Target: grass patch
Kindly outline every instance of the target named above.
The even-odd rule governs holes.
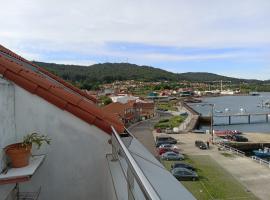
[[[196,167],[199,177],[199,181],[181,181],[182,184],[199,200],[233,199],[234,200],[240,199],[249,200],[259,200],[251,193],[246,191],[246,189],[230,174],[225,170],[209,156],[205,155],[200,155],[198,156],[190,156],[186,158],[185,162],[190,164]],[[169,170],[173,161],[161,161],[165,167]]]
[[[178,110],[176,106],[177,101],[171,101],[167,102],[162,102],[157,105],[158,110],[159,109],[166,110],[176,111]]]
[[[185,117],[183,116],[174,116],[169,119],[163,119],[159,121],[159,122],[155,124],[154,128],[162,128],[160,129],[171,128],[178,127],[185,119]]]
[[[231,158],[236,157],[232,154],[227,152],[224,152],[220,154],[223,155],[225,157]]]

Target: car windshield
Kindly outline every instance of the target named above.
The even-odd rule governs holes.
[[[176,174],[181,175],[185,174],[184,173],[183,171],[177,171]]]
[[[167,144],[165,145],[163,146],[165,147],[171,147],[171,145]]]
[[[165,141],[169,139],[168,137],[160,137],[156,139],[160,141]]]
[[[183,167],[187,165],[184,164],[178,163],[180,164],[175,164],[175,167]]]

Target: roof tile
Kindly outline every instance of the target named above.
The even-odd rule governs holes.
[[[32,93],[34,93],[38,86],[39,85],[32,83],[34,82],[29,81],[23,77],[20,76],[8,70],[8,71],[5,72],[4,76],[8,79],[13,81],[14,82],[18,85]]]
[[[71,104],[68,104],[66,108],[66,110],[77,116],[81,118],[85,121],[91,124],[93,124],[95,120],[95,117],[93,116],[89,113],[85,111],[84,111],[77,107]]]
[[[56,86],[54,86],[50,88],[49,91],[60,98],[63,98],[70,103],[76,105],[80,104],[79,103],[82,99],[83,98],[78,95],[74,94],[70,92],[67,92],[64,88]]]
[[[121,134],[124,130],[124,126],[122,122],[113,115],[103,111],[89,100],[93,101],[97,99],[95,99],[58,77],[35,65],[0,45],[0,51],[10,55],[12,58],[4,55],[0,55],[0,73],[6,78],[20,86],[28,91],[37,95],[43,98],[49,102],[62,109],[66,110],[85,121],[96,126],[110,134],[112,132],[111,125]],[[15,61],[11,61],[14,59],[18,59],[23,62],[30,64],[36,68],[41,72],[51,78],[48,78],[35,72],[28,69]],[[61,86],[57,86],[56,82],[61,83]],[[87,100],[83,98],[89,98]]]
[[[52,85],[53,84],[49,82],[43,77],[42,76],[27,70],[22,70],[19,74],[28,80],[35,83],[36,84],[37,84],[41,87],[45,88],[46,90],[50,90],[49,89]]]
[[[52,94],[43,88],[39,87],[38,87],[36,91],[36,94],[41,97],[48,101],[49,102],[53,104],[61,109],[65,109],[68,103],[68,102]]]
[[[0,64],[0,73],[3,74],[7,71],[7,68],[6,68]]]
[[[56,80],[68,88],[76,92],[92,101],[96,103],[97,103],[97,99],[96,98],[92,96],[87,94],[87,93],[82,91],[71,84],[65,81],[61,78],[53,74],[42,68],[27,60],[16,54],[8,49],[4,47],[0,44],[0,51],[4,52],[6,54],[26,63],[31,65],[36,68],[41,72],[52,78]]]
[[[0,58],[0,63],[4,66],[10,66],[9,69],[9,70],[14,72],[15,73],[19,73],[22,69],[20,65],[19,64],[12,61],[8,59],[3,57],[2,55]]]
[[[95,112],[97,117],[102,118],[104,118],[104,114],[101,110],[100,108],[96,107],[97,106],[85,99],[82,99],[79,103],[78,106],[82,109],[89,112]]]

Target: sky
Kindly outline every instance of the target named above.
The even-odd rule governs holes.
[[[68,64],[88,65],[107,62],[125,62],[156,67],[174,72],[210,72],[234,77],[270,80],[270,0],[264,0],[78,0],[74,1],[68,0],[16,0],[12,1],[0,0],[1,9],[0,16],[0,43],[24,57],[30,60]]]

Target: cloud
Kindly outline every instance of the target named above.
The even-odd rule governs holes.
[[[221,1],[209,0],[200,1],[192,0],[170,0],[166,1],[160,0],[139,0],[135,1],[131,0],[81,0],[75,1],[57,0],[59,1],[49,0],[45,1],[39,0],[32,0],[24,1],[18,0],[14,2],[6,1],[1,2],[1,7],[6,8],[1,11],[1,35],[17,40],[39,40],[55,44],[70,44],[90,46],[94,44],[103,44],[110,41],[120,41],[153,44],[180,46],[186,47],[191,46],[238,45],[246,45],[270,42],[270,25],[269,16],[270,2],[267,0],[259,0],[255,1],[251,0],[226,0]]]
[[[98,62],[104,60],[119,60],[128,58],[140,63],[159,60],[177,62],[175,61],[230,59],[236,60],[247,59],[269,61],[269,50],[263,47],[270,45],[270,0],[264,0],[205,0],[201,1],[195,0],[112,0],[78,0],[74,1],[58,0],[47,0],[7,1],[1,0],[0,25],[0,39],[2,44],[21,53],[29,59],[45,59],[49,61],[59,60],[69,62],[82,60],[92,62]],[[65,57],[63,52],[74,53],[83,57]],[[62,52],[62,57],[54,58],[54,54]],[[127,44],[137,44],[138,48],[131,47]],[[201,50],[193,52],[188,50]],[[114,48],[110,47],[115,44]]]

